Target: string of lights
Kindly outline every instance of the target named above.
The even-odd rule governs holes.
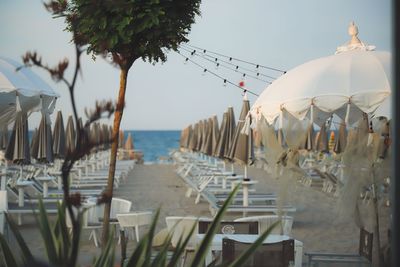
[[[196,56],[201,58],[213,64],[217,67],[222,67],[227,69],[241,74],[243,78],[248,77],[264,82],[268,84],[271,84],[271,81],[264,80],[257,77],[240,71],[238,66],[234,69],[230,67],[220,63],[214,60],[214,61],[207,58],[202,55],[195,52],[190,51],[184,48],[181,49],[189,53],[190,53],[191,56]]]
[[[234,67],[236,72],[237,71],[240,69],[249,72],[255,73],[256,77],[262,76],[267,78],[275,80],[278,77],[275,77],[262,73],[259,69],[255,70],[249,69],[242,66],[240,66],[237,64],[232,63],[231,61],[227,61],[217,57],[209,55],[205,53],[200,53],[196,50],[185,48],[181,46],[180,48],[186,50],[184,51],[190,52],[191,56],[192,56],[196,55],[204,58],[206,57],[212,60],[214,64],[218,67],[222,64],[219,62],[225,63]]]
[[[178,51],[175,53],[177,53],[184,58],[185,58],[185,62],[190,62],[196,66],[202,69],[203,69],[203,73],[209,73],[223,81],[224,85],[229,84],[234,86],[245,92],[247,92],[255,96],[259,96],[259,95],[247,89],[242,87],[227,79],[208,69],[194,61],[188,57],[182,54],[182,53]]]
[[[202,53],[209,53],[223,57],[228,58],[230,62],[231,61],[234,60],[240,62],[255,66],[257,68],[255,69],[262,68],[267,69],[278,72],[283,73],[283,75],[287,71],[267,66],[251,62],[237,58],[230,56],[225,55],[220,53],[208,50],[204,48],[200,48],[200,47],[188,44],[182,44],[182,45],[192,49],[196,49],[202,51],[204,52]]]

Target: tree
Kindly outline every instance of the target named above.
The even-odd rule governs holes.
[[[109,219],[113,189],[119,130],[124,108],[128,74],[131,67],[136,60],[141,59],[150,63],[163,62],[167,60],[166,53],[170,50],[177,51],[180,43],[189,41],[186,37],[190,30],[196,15],[200,15],[200,0],[105,0],[101,1],[85,0],[60,0],[50,2],[59,9],[55,14],[66,17],[67,30],[72,31],[75,44],[87,47],[87,52],[95,57],[100,55],[111,60],[120,70],[120,81],[118,97],[114,118],[111,154],[107,187],[103,195],[105,200],[103,235],[102,239],[104,245],[109,232]]]

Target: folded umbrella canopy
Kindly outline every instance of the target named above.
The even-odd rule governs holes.
[[[31,159],[30,158],[30,151],[28,131],[28,123],[27,116],[26,112],[22,111],[21,107],[19,103],[19,98],[17,95],[16,102],[16,108],[17,112],[15,116],[15,121],[11,136],[6,150],[5,157],[14,163],[21,164],[29,164]]]
[[[132,150],[134,149],[133,138],[130,132],[129,134],[128,132],[128,136],[126,141],[124,145],[124,149],[127,150]]]
[[[33,157],[40,162],[44,163],[48,163],[53,162],[54,159],[52,141],[51,124],[49,115],[44,112],[42,112],[42,116],[37,135],[38,140],[37,147],[37,151],[34,151]]]
[[[216,144],[215,148],[213,152],[214,156],[218,158],[223,158],[225,150],[225,143],[227,140],[228,127],[227,122],[228,112],[224,112],[222,121],[221,126],[219,132],[219,137]]]
[[[38,130],[36,127],[35,130],[33,132],[30,145],[30,153],[33,158],[33,155],[37,155],[38,151],[38,142],[39,144],[38,135]]]
[[[232,144],[230,148],[229,154],[229,158],[245,166],[245,178],[247,178],[247,165],[249,164],[251,165],[254,161],[253,137],[252,130],[250,127],[251,121],[251,117],[247,116],[250,109],[249,101],[245,95],[243,102],[243,104],[238,123],[237,123],[233,137]],[[246,116],[249,122],[245,125]]]
[[[203,131],[204,125],[203,119],[202,121],[201,119],[198,123],[198,133],[197,137],[198,137],[197,141],[196,148],[195,150],[199,152],[201,152],[202,145],[204,141],[204,136],[203,138],[204,129]]]
[[[192,151],[196,151],[198,138],[199,130],[199,123],[195,123],[194,128],[193,126],[193,131],[192,135],[190,139],[189,146],[188,148]]]
[[[227,114],[227,123],[226,121],[227,126],[226,141],[224,144],[224,158],[229,159],[230,159],[230,154],[229,156],[230,150],[231,146],[232,148],[233,138],[235,133],[236,125],[235,117],[233,107],[228,107]]]
[[[61,159],[65,157],[66,148],[66,144],[65,131],[62,113],[61,111],[58,111],[54,127],[53,134],[53,152],[55,157]]]
[[[4,123],[3,128],[0,133],[0,150],[5,150],[7,146],[8,142],[8,129],[6,123],[5,125]]]
[[[75,151],[76,147],[76,133],[74,123],[72,116],[71,114],[68,118],[66,129],[66,155],[70,155]]]
[[[207,155],[211,155],[212,153],[212,137],[213,123],[212,118],[209,118],[206,122],[205,143],[204,141],[204,143],[202,149],[203,154]]]

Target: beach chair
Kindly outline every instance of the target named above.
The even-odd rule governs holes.
[[[293,238],[288,240],[284,240],[280,242],[274,243],[267,243],[259,246],[242,266],[243,267],[283,267],[294,266],[294,242]],[[234,261],[235,259],[250,247],[253,243],[245,243],[233,240],[228,238],[224,238],[222,245],[222,263],[226,265],[227,264]]]
[[[334,263],[339,264],[339,263],[344,264],[354,264],[358,263],[361,266],[371,266],[372,262],[373,235],[364,229],[362,227],[360,230],[360,234],[359,249],[358,254],[334,253],[307,252],[305,254],[308,258],[308,267],[318,267],[320,263],[330,263],[330,264]]]
[[[281,214],[285,214],[291,212],[296,212],[296,207],[286,205],[286,206],[269,205],[261,204],[261,205],[254,203],[248,204],[250,205],[246,207],[242,205],[236,204],[231,204],[226,211],[228,213],[262,213],[266,214],[268,213]],[[206,190],[203,190],[201,193],[202,197],[209,202],[210,213],[214,216],[222,206],[223,202],[218,201],[218,199],[212,194]]]
[[[96,207],[95,203],[92,203],[87,206],[87,210],[84,213],[82,217],[82,229],[84,230],[88,230],[90,231],[89,238],[89,242],[92,238],[93,240],[94,244],[97,248],[98,246],[100,241],[99,240],[98,235],[98,230],[102,228],[102,224],[99,221],[96,212]],[[66,209],[65,215],[66,221],[66,225],[69,230],[69,233],[72,234],[72,224],[71,219],[69,215],[69,213]],[[74,214],[76,215],[78,211],[78,209],[74,207],[73,208]]]
[[[117,214],[116,216],[119,223],[120,229],[125,231],[126,230],[131,233],[131,236],[132,240],[136,238],[136,242],[139,242],[139,226],[147,225],[151,224],[152,216],[152,212],[132,212],[134,213],[129,213]],[[135,237],[134,236],[133,232],[134,231],[129,231],[130,230],[131,229],[135,231]]]
[[[235,219],[235,222],[258,222],[259,228],[259,233],[263,233],[271,227],[271,225],[278,221],[281,221],[281,224],[275,227],[271,232],[271,234],[277,234],[290,236],[293,223],[293,217],[291,216],[266,215],[265,215],[261,216],[256,216],[246,217]]]

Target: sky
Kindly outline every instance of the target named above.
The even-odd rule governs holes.
[[[392,51],[392,8],[390,0],[338,0],[334,1],[312,0],[301,1],[283,0],[204,0],[201,5],[201,16],[197,17],[188,36],[189,44],[207,49],[206,55],[213,56],[210,51],[254,63],[287,71],[310,60],[334,54],[336,47],[345,44],[350,38],[347,33],[348,25],[353,20],[358,27],[361,41],[376,46],[377,50]],[[217,115],[221,123],[222,115],[229,105],[233,107],[238,118],[243,98],[242,90],[229,84],[225,86],[222,80],[207,72],[204,75],[204,67],[237,85],[243,78],[241,73],[254,74],[255,66],[237,62],[239,69],[238,73],[214,65],[200,56],[189,57],[201,67],[189,62],[185,63],[185,58],[174,52],[169,52],[167,62],[153,65],[139,60],[135,62],[129,73],[126,96],[126,106],[121,125],[121,129],[148,130],[179,130],[202,119]],[[22,55],[27,51],[37,51],[50,66],[55,65],[60,60],[66,58],[70,59],[70,70],[66,76],[71,77],[75,56],[70,33],[64,31],[65,25],[63,19],[54,19],[43,7],[42,1],[24,0],[0,0],[0,56],[11,58],[20,61]],[[76,99],[79,115],[85,118],[84,108],[93,107],[96,100],[113,100],[117,97],[119,85],[119,70],[99,57],[94,62],[91,56],[85,54],[82,58],[82,74],[79,78],[76,89]],[[45,71],[34,69],[36,73],[52,86],[61,96],[57,104],[56,110],[62,110],[65,120],[72,110],[67,89],[64,84],[53,82]],[[258,94],[267,88],[269,78],[262,77],[264,81],[256,80],[247,76],[244,81],[247,89]],[[40,114],[33,114],[30,118],[30,129],[39,126]],[[278,78],[278,72],[262,69],[263,74]],[[254,103],[257,97],[249,94],[250,104]]]

